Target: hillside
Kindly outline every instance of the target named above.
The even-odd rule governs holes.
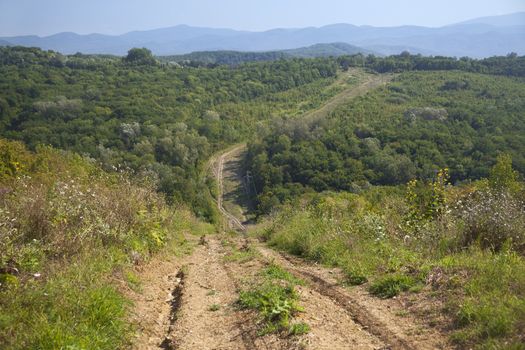
[[[88,155],[101,161],[106,169],[122,167],[138,172],[155,174],[159,190],[166,194],[170,203],[182,201],[192,207],[198,215],[213,221],[217,214],[209,203],[209,186],[198,179],[199,168],[216,149],[246,137],[277,116],[292,115],[319,103],[336,92],[331,86],[337,70],[337,63],[327,60],[283,61],[246,65],[236,69],[223,68],[211,69],[189,68],[183,69],[157,64],[151,56],[144,62],[126,62],[117,58],[73,56],[67,57],[34,49],[0,49],[0,114],[3,121],[2,135],[22,141],[33,148],[40,144],[46,144]],[[19,75],[24,75],[28,79],[20,80]]]
[[[54,349],[67,346],[87,348],[125,348],[131,331],[127,318],[130,306],[117,282],[121,280],[132,285],[136,279],[132,266],[143,263],[163,249],[175,253],[184,249],[183,233],[195,227],[206,228],[197,222],[186,209],[169,207],[162,196],[156,192],[152,179],[145,177],[140,179],[125,173],[106,172],[90,160],[75,154],[42,146],[35,152],[30,152],[20,143],[0,139],[0,184],[1,188],[0,231],[0,342],[2,349]]]
[[[403,184],[414,178],[431,179],[439,169],[448,167],[453,182],[478,179],[487,176],[498,155],[502,152],[512,155],[516,169],[525,175],[525,138],[525,126],[521,111],[525,110],[525,92],[523,80],[457,72],[418,73],[402,73],[388,86],[331,112],[325,119],[287,123],[276,126],[275,130],[263,140],[250,145],[248,155],[249,169],[254,174],[254,181],[262,208],[271,208],[270,203],[286,201],[292,194],[311,189],[316,191],[337,190],[357,192],[371,185],[390,185]]]
[[[523,349],[525,315],[525,57],[515,54],[479,59],[413,55],[409,53],[383,57],[358,53],[329,57],[276,59],[271,53],[222,52],[196,53],[194,57],[228,63],[166,62],[147,49],[133,48],[123,58],[111,55],[66,55],[36,48],[12,47],[0,49],[0,346],[7,350],[43,349],[129,349],[184,350],[221,348],[246,350],[321,349]],[[285,54],[313,56],[356,49],[343,43],[309,47]],[[271,60],[253,63],[268,54]]]
[[[461,22],[456,24],[481,24],[495,26],[521,26],[525,25],[525,12],[519,12],[511,14],[498,16],[492,16],[477,18]]]
[[[4,37],[0,39],[11,44],[53,50],[66,54],[72,54],[79,52],[86,54],[105,54],[124,55],[131,47],[145,47],[151,50],[157,55],[168,55],[185,54],[197,51],[236,51],[251,52],[287,50],[321,44],[339,42],[353,45],[382,54],[397,54],[406,49],[413,53],[417,53],[460,57],[467,56],[475,58],[507,54],[511,52],[525,55],[525,25],[520,14],[484,18],[437,28],[414,26],[385,27],[357,26],[350,24],[334,24],[321,27],[314,27],[287,29],[274,29],[262,32],[254,32],[196,27],[183,25],[147,31],[136,31],[114,36],[99,34],[80,35],[73,33],[60,33],[45,37],[32,36]]]
[[[329,44],[318,44],[307,47],[280,51],[256,52],[222,51],[193,52],[189,54],[173,56],[162,56],[158,58],[163,61],[174,62],[184,62],[191,61],[206,64],[229,65],[237,65],[248,62],[271,61],[282,59],[301,58],[336,57],[345,55],[366,54],[371,54],[374,52],[351,45],[343,43],[331,43]]]

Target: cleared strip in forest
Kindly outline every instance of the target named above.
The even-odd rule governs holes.
[[[366,74],[364,80],[355,85],[349,87],[343,90],[343,91],[332,98],[326,103],[318,109],[310,111],[304,114],[300,119],[308,123],[311,123],[327,116],[338,107],[357,97],[365,95],[369,91],[388,83],[396,76],[392,74]],[[352,77],[352,74],[358,75],[359,74],[364,74],[359,70],[354,69],[342,74],[348,78]]]
[[[233,228],[237,229],[242,232],[246,232],[246,227],[242,224],[240,220],[226,210],[223,205],[224,186],[223,184],[224,174],[223,176],[224,168],[224,164],[226,159],[233,153],[237,151],[241,148],[245,147],[245,145],[240,145],[219,156],[218,161],[217,174],[216,174],[218,185],[218,195],[217,204],[219,210],[228,221]]]

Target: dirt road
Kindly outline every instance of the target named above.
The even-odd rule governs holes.
[[[449,346],[445,337],[420,319],[408,313],[402,300],[381,300],[371,296],[364,289],[357,287],[350,289],[341,286],[342,274],[338,270],[321,267],[275,251],[242,233],[248,230],[242,219],[230,211],[236,208],[224,201],[232,201],[241,188],[242,174],[236,174],[244,145],[238,145],[217,156],[210,166],[219,185],[217,206],[232,229],[236,230],[238,234],[226,233],[211,237],[186,236],[189,245],[193,251],[182,257],[160,257],[137,271],[142,288],[126,289],[126,293],[135,303],[132,319],[138,329],[133,349],[268,349],[445,349]],[[307,323],[311,330],[306,334],[291,336],[287,334],[260,334],[261,318],[255,311],[241,309],[238,304],[240,291],[250,287],[250,283],[270,264],[279,266],[306,282],[302,285],[296,286],[302,311],[296,316],[294,321]],[[385,81],[374,77],[358,86],[359,92],[343,91],[344,96],[331,100],[330,105],[309,114],[310,118],[324,115],[351,96],[358,96],[366,87],[372,88]]]

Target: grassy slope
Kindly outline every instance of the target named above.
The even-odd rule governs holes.
[[[3,349],[111,349],[126,348],[133,330],[125,318],[130,304],[119,291],[117,279],[133,283],[133,275],[125,271],[134,263],[142,263],[158,252],[167,248],[179,250],[183,241],[182,232],[195,225],[188,211],[171,209],[145,180],[139,186],[125,174],[109,174],[78,156],[48,148],[41,148],[35,153],[28,152],[21,144],[0,140],[0,156],[2,160],[0,170],[1,197],[0,216],[0,265],[5,273],[0,273],[0,344]]]
[[[300,204],[286,209],[265,229],[259,232],[272,246],[323,264],[341,267],[345,273],[349,285],[365,284],[371,293],[383,298],[392,297],[403,292],[420,292],[443,304],[443,309],[439,312],[448,316],[452,322],[445,327],[452,327],[452,339],[459,347],[474,346],[478,348],[500,348],[523,349],[523,327],[525,320],[525,258],[507,244],[497,251],[483,248],[479,241],[468,245],[462,244],[462,238],[466,233],[465,223],[467,219],[455,211],[435,219],[421,220],[415,230],[406,224],[410,209],[400,188],[374,188],[360,195],[346,194],[321,194],[309,199],[303,198]],[[475,191],[475,189],[449,188],[447,192],[447,206],[454,207],[457,191]],[[491,220],[484,217],[478,217],[481,225],[483,220]],[[523,226],[523,210],[519,215]],[[495,212],[490,215],[499,216],[503,214]]]

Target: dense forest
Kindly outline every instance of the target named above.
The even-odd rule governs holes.
[[[284,122],[275,126],[274,131],[262,140],[249,144],[248,168],[253,173],[261,207],[267,211],[274,205],[308,189],[317,191],[338,190],[357,192],[372,185],[392,185],[403,184],[414,178],[431,179],[440,168],[449,167],[452,182],[480,179],[487,176],[499,153],[510,153],[518,172],[525,174],[525,121],[522,116],[525,105],[525,86],[521,78],[499,77],[455,71],[437,72],[411,72],[401,74],[389,85],[339,108],[326,119],[303,122]]]
[[[330,43],[326,44],[318,44],[307,47],[276,51],[253,52],[231,51],[205,51],[189,53],[190,54],[167,56],[160,56],[159,59],[164,62],[172,62],[190,66],[203,66],[212,67],[222,65],[236,66],[243,63],[265,61],[270,61],[299,58],[336,57],[367,53],[371,53],[370,51],[345,43]]]
[[[133,49],[124,59],[108,56],[63,56],[57,53],[28,48],[0,48],[0,135],[25,142],[31,148],[44,144],[77,152],[98,159],[106,169],[130,168],[138,172],[146,173],[157,179],[158,187],[170,200],[187,203],[202,217],[213,220],[213,208],[207,195],[207,185],[199,181],[198,169],[211,153],[225,145],[242,140],[262,126],[258,123],[267,121],[280,114],[294,115],[312,107],[336,92],[329,88],[338,71],[336,62],[324,59],[310,60],[290,60],[256,64],[250,63],[235,69],[220,67],[214,69],[182,68],[158,63],[147,49]]]
[[[33,48],[0,48],[0,135],[25,142],[31,148],[44,144],[77,152],[98,159],[105,169],[129,168],[155,178],[159,189],[166,194],[169,201],[188,203],[199,216],[213,220],[215,213],[208,194],[209,186],[199,176],[199,168],[213,152],[223,147],[246,139],[272,124],[279,125],[279,118],[293,117],[317,106],[339,90],[333,84],[338,70],[360,65],[377,72],[391,72],[417,70],[457,70],[516,76],[523,76],[525,59],[516,55],[480,60],[414,56],[406,53],[384,58],[360,55],[312,59],[292,59],[246,63],[233,67],[222,66],[196,67],[174,65],[155,59],[147,49],[132,49],[126,57],[78,54],[69,56]],[[417,164],[407,164],[411,152],[422,145],[396,143],[389,133],[377,130],[378,115],[396,114],[395,120],[406,132],[396,138],[407,139],[446,129],[447,137],[460,136],[476,144],[466,159],[477,160],[490,153],[489,165],[500,143],[513,148],[518,156],[521,143],[520,126],[515,114],[521,108],[522,86],[508,78],[497,78],[494,83],[487,77],[453,73],[446,75],[404,75],[387,90],[372,95],[345,110],[338,111],[332,119],[355,114],[350,109],[360,110],[362,121],[344,118],[336,125],[308,126],[314,134],[320,134],[320,127],[332,130],[315,142],[308,141],[309,136],[291,137],[292,151],[285,154],[291,157],[303,147],[307,152],[293,161],[301,163],[307,156],[324,155],[303,169],[301,164],[293,164],[295,174],[269,174],[253,165],[258,174],[257,185],[260,192],[266,186],[290,183],[310,186],[318,190],[328,188],[346,189],[367,183],[398,183],[416,175],[428,175],[432,166],[446,163],[455,155],[458,166],[453,165],[453,179],[484,176],[487,168],[475,169],[467,160],[458,158],[468,145],[452,154],[427,157],[425,152],[435,153],[435,147],[429,146],[417,153],[422,160]],[[414,107],[441,107],[447,110],[447,121],[410,121],[399,115]],[[507,112],[500,117],[515,125],[494,126],[495,119],[490,111],[494,104]],[[483,135],[502,131],[501,137],[480,150]],[[277,152],[270,152],[270,163],[278,167],[288,162]],[[266,139],[268,149],[281,141],[287,149],[288,139],[274,135]],[[314,164],[328,159],[332,160],[329,172]],[[374,171],[393,158],[391,170]],[[363,162],[360,152],[377,153],[374,147],[381,149],[381,156],[368,154]],[[455,140],[425,140],[447,144],[449,148]],[[523,171],[523,160],[516,159],[519,170]],[[392,174],[398,166],[405,174]],[[273,177],[266,184],[260,177]],[[370,151],[363,150],[363,143],[369,144]],[[462,97],[463,104],[453,101]],[[322,179],[315,175],[323,171]]]

